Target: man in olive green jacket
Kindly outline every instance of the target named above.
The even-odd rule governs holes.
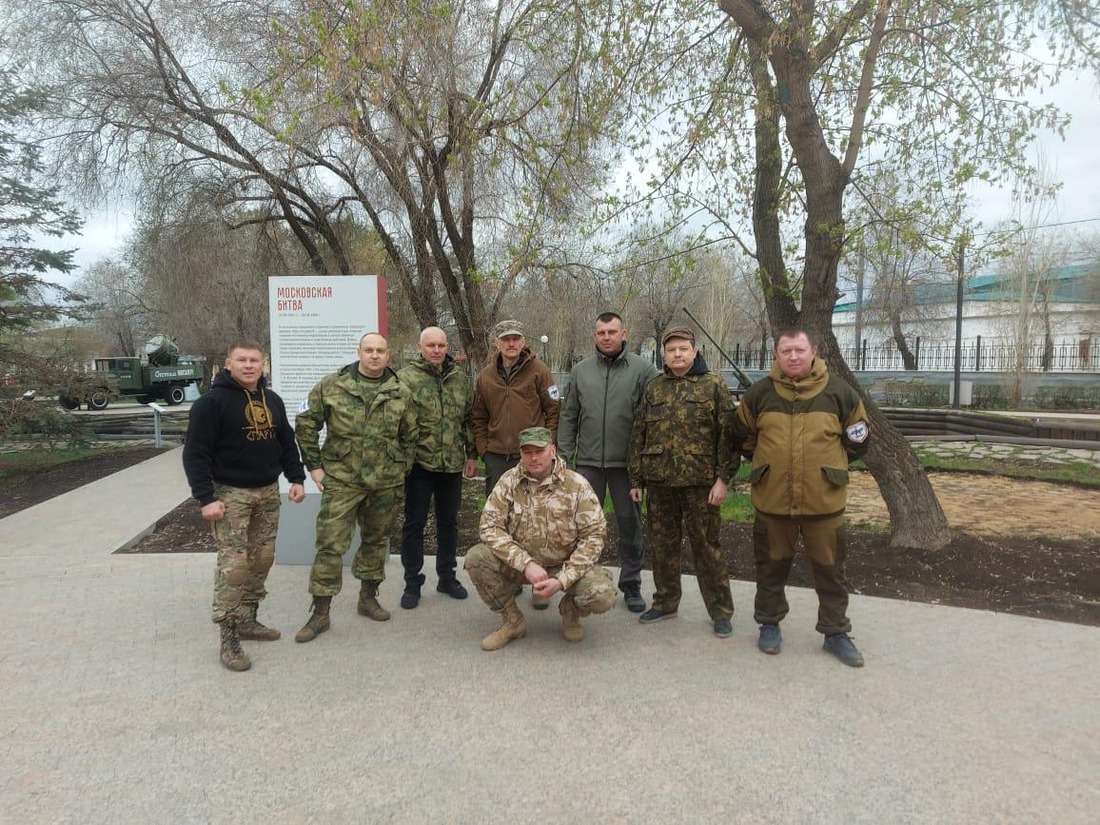
[[[463,476],[473,478],[476,472],[476,454],[472,415],[473,388],[471,383],[449,354],[446,333],[434,325],[423,330],[418,341],[418,353],[410,364],[398,372],[399,379],[411,392],[418,416],[419,434],[415,462],[404,483],[404,521],[402,531],[401,557],[404,570],[405,588],[400,603],[403,609],[414,609],[418,604],[425,577],[422,573],[424,561],[424,531],[430,507],[434,498],[437,541],[435,564],[438,581],[436,590],[455,599],[465,599],[468,593],[456,576],[456,559],[458,543],[458,514],[461,502]]]
[[[848,635],[852,627],[847,616],[848,594],[844,573],[845,521],[849,461],[865,454],[870,442],[865,408],[857,392],[840,378],[830,375],[811,338],[804,330],[781,331],[775,343],[775,360],[769,376],[753,384],[741,401],[735,417],[735,431],[743,453],[752,460],[751,493],[756,515],[753,538],[757,585],[755,619],[760,626],[759,649],[768,654],[779,654],[781,647],[779,624],[789,611],[785,588],[799,534],[809,559],[819,603],[817,630],[825,635],[824,649],[849,666],[862,667],[864,659]]]
[[[316,527],[316,553],[310,576],[309,591],[313,597],[312,615],[295,640],[306,643],[330,628],[329,609],[332,597],[340,591],[342,583],[342,557],[349,547],[357,523],[362,537],[352,565],[352,574],[362,582],[357,612],[376,621],[385,621],[391,616],[377,601],[378,586],[385,577],[384,567],[397,504],[398,491],[413,463],[419,433],[412,392],[400,382],[390,367],[387,340],[378,333],[368,333],[360,339],[357,362],[323,378],[309,393],[306,409],[297,413],[296,433],[306,469],[323,494]],[[327,433],[323,446],[318,443],[322,428]]]

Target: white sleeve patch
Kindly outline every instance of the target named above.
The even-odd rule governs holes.
[[[303,400],[298,404],[297,411],[300,414],[304,413],[308,411],[308,400]]]
[[[849,440],[854,443],[862,443],[867,439],[869,432],[867,425],[864,421],[859,421],[845,429],[845,432]]]
[[[560,401],[560,391],[559,387],[555,384],[547,388],[547,393],[550,398],[555,401]]]

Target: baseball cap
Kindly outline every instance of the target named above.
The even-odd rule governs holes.
[[[516,335],[525,336],[522,324],[518,320],[511,319],[499,322],[494,328],[493,332],[494,338],[498,338],[510,335]]]
[[[532,427],[521,431],[519,435],[519,447],[528,446],[545,447],[553,443],[553,437],[550,430],[544,427]]]
[[[690,327],[684,326],[674,326],[667,329],[662,336],[661,341],[662,348],[670,338],[678,338],[690,341],[694,346],[695,342],[695,333]]]

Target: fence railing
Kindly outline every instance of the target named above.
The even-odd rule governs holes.
[[[960,354],[960,369],[964,371],[1029,372],[1100,372],[1100,337],[1058,341],[1049,346],[1037,341],[1022,348],[1002,341],[983,341],[981,336],[962,343]],[[917,370],[942,371],[955,369],[955,342],[924,341],[918,336],[912,343],[913,364],[906,364],[902,354],[892,342],[882,345],[869,345],[866,341],[859,347],[841,347],[841,353],[852,370],[888,371]],[[727,350],[742,369],[769,370],[773,359],[772,347],[735,344]]]

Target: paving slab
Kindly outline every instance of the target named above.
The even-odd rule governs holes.
[[[588,620],[583,644],[564,642],[556,609],[534,612],[524,596],[529,636],[496,653],[481,652],[478,641],[497,624],[475,596],[458,603],[426,586],[420,608],[399,610],[400,562],[391,557],[381,598],[395,613],[390,623],[374,623],[356,615],[354,581],[333,603],[333,629],[305,646],[291,639],[308,614],[307,567],[276,565],[261,616],[285,633],[277,643],[245,643],[254,669],[232,674],[217,663],[217,632],[209,616],[214,559],[210,554],[110,555],[128,529],[170,510],[187,494],[175,451],[0,521],[0,622],[0,822],[544,823],[611,822],[1095,822],[1100,796],[1095,776],[1100,763],[1100,629],[940,606],[854,596],[851,612],[867,667],[847,669],[820,650],[814,593],[794,588],[780,657],[756,651],[749,582],[735,582],[734,637],[714,638],[694,582],[687,579],[679,618],[645,627],[622,607]]]

